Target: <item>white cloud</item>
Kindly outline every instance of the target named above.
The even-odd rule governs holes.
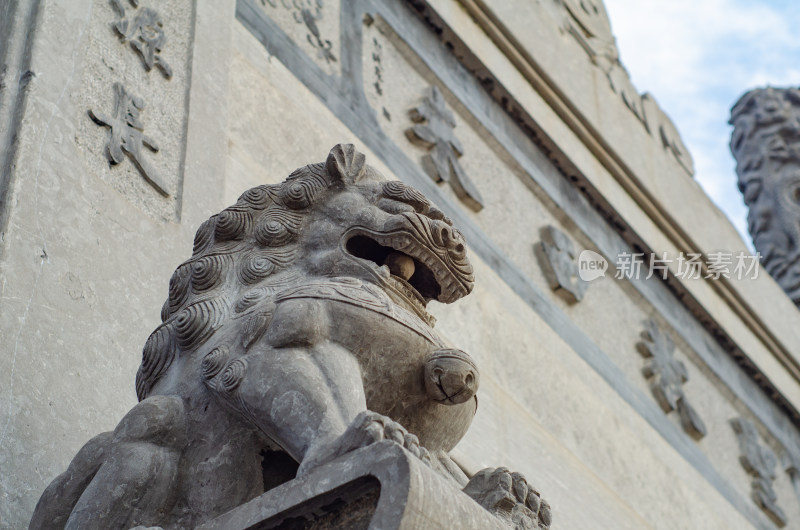
[[[746,228],[746,210],[737,189],[733,158],[728,149],[730,128],[727,124],[730,108],[745,91],[760,86],[800,86],[800,68],[796,65],[800,52],[800,40],[796,35],[796,26],[800,19],[800,2],[787,1],[707,0],[671,0],[667,2],[648,0],[606,0],[605,3],[623,62],[639,92],[651,91],[675,123],[696,162],[696,178],[712,199],[726,214],[748,244],[750,240]]]

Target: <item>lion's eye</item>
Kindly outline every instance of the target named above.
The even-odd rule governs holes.
[[[414,213],[416,210],[412,205],[395,200],[385,198],[381,198],[378,202],[377,206],[382,210],[388,213],[395,214],[399,214],[407,212],[410,213]]]

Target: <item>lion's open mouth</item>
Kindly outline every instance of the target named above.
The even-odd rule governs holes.
[[[468,286],[450,269],[437,252],[448,253],[446,249],[430,248],[411,232],[401,228],[385,232],[379,232],[359,227],[348,231],[343,241],[346,252],[357,259],[369,262],[370,267],[386,287],[400,295],[411,304],[417,313],[428,315],[424,308],[430,300],[437,300],[448,303],[470,292]]]
[[[403,234],[367,234],[363,232],[351,235],[345,243],[345,249],[354,257],[374,263],[380,276],[403,294],[416,300],[424,306],[431,300],[439,298],[442,290],[433,269],[443,268],[437,262],[438,258],[418,247],[410,236]]]

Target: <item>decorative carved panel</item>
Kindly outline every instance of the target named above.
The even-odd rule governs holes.
[[[463,153],[463,147],[453,131],[456,125],[454,114],[447,107],[443,95],[437,86],[432,86],[420,105],[410,110],[410,117],[416,124],[406,130],[406,135],[411,142],[429,148],[429,153],[423,157],[423,165],[430,176],[437,182],[447,182],[462,201],[475,211],[483,209],[483,200],[475,185],[459,164],[458,159]]]
[[[260,0],[261,7],[274,22],[306,53],[327,73],[333,75],[338,73],[340,58],[339,27],[339,11],[340,3],[336,1],[310,0]]]
[[[556,292],[563,293],[569,301],[576,302],[581,301],[589,285],[579,277],[577,258],[573,244],[566,234],[552,225],[547,225],[542,232],[542,239],[540,243],[540,261],[551,288]]]
[[[787,519],[781,508],[777,506],[777,496],[772,486],[776,476],[775,468],[778,462],[777,458],[773,451],[761,442],[757,431],[753,423],[745,418],[735,418],[730,423],[737,436],[741,453],[740,460],[741,465],[753,478],[751,484],[752,489],[751,496],[754,501],[773,521],[777,526],[782,527],[786,525]]]
[[[644,340],[639,343],[637,349],[648,361],[642,370],[643,375],[650,381],[651,392],[665,413],[677,410],[684,431],[695,439],[699,439],[706,435],[707,431],[705,424],[689,402],[683,391],[683,385],[687,382],[689,377],[687,369],[683,362],[674,358],[674,344],[670,337],[658,327],[654,320],[647,320],[646,329],[643,333]]]
[[[188,98],[191,76],[190,66],[195,3],[178,0],[110,0],[96,3],[91,10],[83,56],[81,89],[71,95],[82,114],[75,137],[84,159],[85,172],[123,196],[138,209],[155,220],[176,222],[180,219],[185,155],[184,148],[188,127]]]

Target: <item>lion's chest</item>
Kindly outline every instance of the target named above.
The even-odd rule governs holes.
[[[463,435],[476,409],[473,401],[453,406],[445,406],[431,400],[426,393],[423,375],[425,361],[436,351],[446,347],[445,342],[436,332],[414,314],[395,304],[378,288],[355,279],[313,282],[288,289],[275,296],[278,304],[303,302],[305,309],[294,323],[297,328],[314,329],[322,334],[317,340],[328,340],[350,351],[359,362],[368,408],[387,415],[405,425],[432,449],[449,449]],[[444,423],[453,425],[452,433],[441,428]]]

